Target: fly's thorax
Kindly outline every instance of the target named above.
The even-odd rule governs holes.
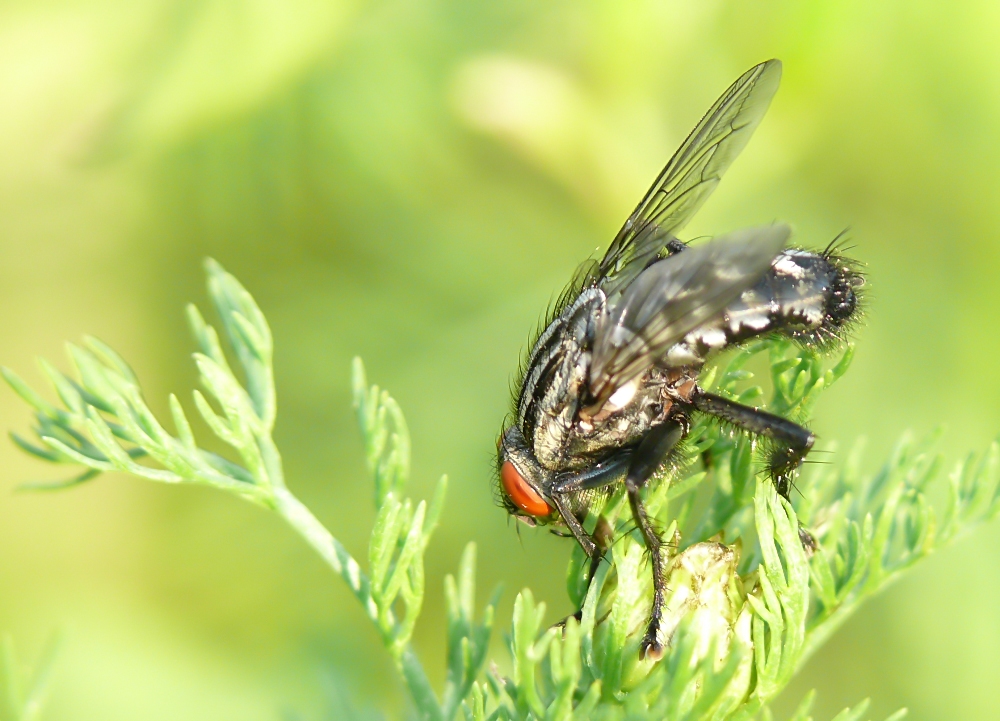
[[[670,417],[677,403],[687,403],[696,385],[697,368],[679,368],[667,369],[653,368],[619,388],[595,413],[589,413],[587,408],[580,410],[566,439],[565,461],[559,470],[580,470],[605,459],[618,450],[636,444],[654,427]]]
[[[551,470],[562,469],[568,440],[581,399],[585,391],[590,354],[574,344],[570,344],[558,352],[552,359],[545,377],[546,383],[536,387],[535,395],[529,406],[531,414],[525,417],[523,425],[525,437],[539,462]]]
[[[526,373],[519,395],[517,420],[524,438],[533,450],[535,458],[546,468],[555,469],[561,467],[565,452],[567,439],[586,388],[595,323],[605,303],[604,293],[598,288],[588,288],[546,328],[535,343],[529,356]]]

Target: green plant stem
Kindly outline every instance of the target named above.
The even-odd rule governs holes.
[[[347,550],[323,525],[301,501],[285,488],[274,488],[273,493],[275,509],[319,554],[334,571],[343,578],[361,604],[370,620],[378,626],[379,621],[377,605],[371,594],[369,580],[356,561]]]
[[[445,717],[440,704],[432,688],[420,661],[409,642],[402,649],[397,660],[400,669],[403,675],[418,713],[418,718],[422,721],[451,721]]]
[[[323,559],[348,585],[379,632],[385,634],[379,619],[379,611],[371,592],[370,581],[359,565],[346,549],[326,528],[301,501],[282,485],[273,489],[274,508],[286,521]],[[441,707],[422,665],[411,644],[407,643],[394,655],[394,659],[405,681],[412,699],[422,721],[445,721]]]

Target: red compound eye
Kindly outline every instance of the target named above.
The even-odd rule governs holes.
[[[549,515],[554,511],[543,498],[526,481],[509,460],[502,464],[500,473],[502,485],[507,495],[516,506],[532,516],[541,517]]]

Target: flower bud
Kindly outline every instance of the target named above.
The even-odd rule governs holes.
[[[605,584],[597,611],[596,646],[607,650],[608,655],[619,655],[623,688],[635,688],[660,664],[670,664],[670,656],[678,651],[675,636],[682,635],[695,645],[691,651],[690,664],[696,665],[713,655],[713,669],[721,670],[732,653],[740,653],[751,648],[751,612],[742,583],[737,572],[740,545],[730,546],[715,542],[697,543],[671,558],[664,558],[667,590],[659,638],[665,649],[664,657],[660,661],[640,660],[637,650],[644,633],[651,609],[652,589],[651,576],[643,547],[632,539],[627,539],[614,548],[614,571]],[[750,679],[752,657],[748,652],[731,680],[734,685],[747,686]]]

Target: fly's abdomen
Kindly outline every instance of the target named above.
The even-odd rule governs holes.
[[[693,331],[667,352],[666,363],[671,366],[694,364],[704,361],[710,352],[771,333],[783,333],[805,344],[818,345],[841,340],[845,329],[858,314],[858,293],[864,281],[852,262],[828,252],[819,253],[791,248],[779,254],[772,263],[770,269],[756,285],[742,293],[739,299],[729,305],[719,319]]]

